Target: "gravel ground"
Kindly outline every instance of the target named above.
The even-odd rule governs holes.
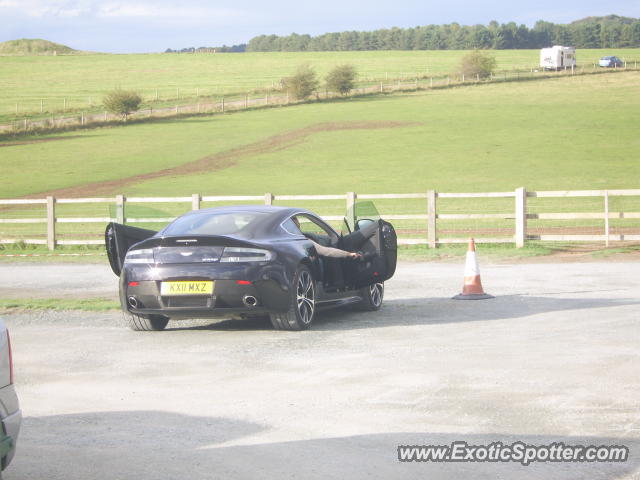
[[[324,312],[308,332],[275,332],[266,321],[206,321],[170,322],[167,332],[136,333],[123,327],[118,312],[25,312],[4,316],[11,331],[18,391],[25,417],[14,463],[4,472],[4,480],[113,479],[385,478],[580,479],[640,478],[640,353],[640,282],[636,263],[482,265],[483,284],[496,299],[472,302],[450,300],[462,284],[462,265],[401,262],[396,276],[387,285],[385,307],[376,313]],[[399,463],[397,445],[448,444],[456,439],[475,445],[503,442],[627,445],[632,454],[626,463],[538,463],[526,467],[516,463]],[[108,267],[79,265],[11,267],[0,265],[0,287],[49,291],[45,296],[74,295],[87,284],[92,295],[115,296],[118,283]]]

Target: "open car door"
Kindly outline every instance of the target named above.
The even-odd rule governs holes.
[[[343,250],[356,251],[363,253],[363,259],[358,262],[344,262],[345,279],[348,284],[357,288],[386,281],[394,275],[397,261],[397,237],[392,224],[380,218],[379,214],[373,202],[357,202],[345,216],[341,242]]]
[[[158,233],[155,231],[129,226],[112,222],[107,225],[105,232],[105,245],[110,265],[114,273],[119,276],[121,272],[125,256],[131,246]]]

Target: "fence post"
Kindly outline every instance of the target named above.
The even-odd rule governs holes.
[[[347,192],[346,197],[346,201],[347,221],[351,223],[350,228],[355,229],[355,222],[356,218],[355,205],[357,197],[356,192]]]
[[[428,213],[427,232],[427,236],[428,244],[429,248],[437,248],[437,225],[436,227],[437,211],[436,201],[437,195],[434,189],[427,192],[427,205]]]
[[[221,102],[221,108],[223,114],[225,111],[225,99],[226,98],[222,97]]]
[[[126,223],[125,222],[125,197],[122,195],[116,195],[116,222],[122,224]]]
[[[199,210],[200,208],[201,197],[200,194],[196,193],[194,194],[192,194],[192,210]]]
[[[524,187],[520,187],[515,190],[515,242],[516,248],[520,248],[524,247],[526,235],[526,191]]]
[[[605,244],[608,248],[610,243],[610,237],[609,239],[610,234],[609,215],[609,199],[608,190],[604,190],[604,203],[605,235]]]
[[[56,202],[55,198],[51,196],[46,197],[47,205],[47,246],[49,250],[54,250],[56,245],[56,230],[55,225],[56,221],[55,212],[55,206]]]
[[[272,193],[265,193],[264,198],[264,204],[269,206],[273,204],[273,201],[274,197]]]

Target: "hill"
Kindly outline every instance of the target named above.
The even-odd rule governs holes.
[[[623,25],[628,24],[632,24],[640,21],[640,19],[638,18],[627,17],[615,15],[611,15],[603,16],[592,16],[581,19],[571,22],[571,25],[577,25],[593,23],[606,24],[616,23]]]
[[[42,39],[20,39],[16,40],[11,40],[0,43],[0,55],[46,55],[67,54],[80,53],[80,52],[67,46]]]

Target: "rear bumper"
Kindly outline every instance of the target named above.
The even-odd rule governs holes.
[[[173,296],[161,294],[161,280],[148,280],[138,281],[136,286],[131,286],[127,283],[121,286],[121,302],[124,309],[136,314],[147,315],[155,314],[168,316],[174,318],[233,316],[259,315],[287,309],[290,295],[277,282],[264,280],[249,284],[239,284],[234,280],[217,280],[211,279],[214,283],[213,293],[205,295],[177,295]]]

